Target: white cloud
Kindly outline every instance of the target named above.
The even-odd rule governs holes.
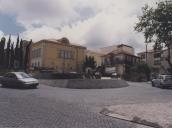
[[[4,36],[4,34],[0,29],[0,37]]]
[[[152,5],[156,0],[120,0],[122,1],[114,0],[67,0],[6,0],[0,0],[0,12],[9,13],[17,16],[17,22],[21,23],[27,30],[20,35],[28,39],[32,38],[35,41],[45,38],[60,38],[64,36],[69,38],[72,42],[81,44],[86,45],[90,48],[97,48],[109,45],[120,43],[124,43],[129,44],[136,48],[136,51],[141,51],[144,47],[144,40],[143,35],[138,33],[134,31],[134,26],[137,20],[137,16],[141,14],[141,8],[144,4],[148,3]]]

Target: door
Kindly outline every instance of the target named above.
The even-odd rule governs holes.
[[[18,84],[18,80],[15,74],[12,73],[10,76],[10,83],[13,88],[15,85],[15,88]]]
[[[157,86],[160,87],[161,87],[161,81],[163,80],[163,76],[159,76],[157,80]]]
[[[160,86],[161,76],[158,76],[154,81],[154,85],[157,87]]]
[[[6,73],[8,74],[5,74],[2,80],[2,83],[7,86],[9,85],[10,79],[10,73]]]
[[[16,75],[12,73],[9,73],[4,76],[4,81],[5,85],[10,86],[8,87],[12,87],[16,86],[17,80],[17,79]]]

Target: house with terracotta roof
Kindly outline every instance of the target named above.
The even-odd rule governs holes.
[[[71,43],[70,42],[67,38],[62,38],[60,39],[44,39],[39,41],[35,43],[33,43],[31,51],[31,67],[37,68],[48,69],[54,70],[58,72],[82,72],[83,63],[84,63],[86,47],[78,45]]]
[[[118,45],[114,47],[113,47],[112,51],[111,51],[103,56],[103,64],[107,67],[114,67],[116,68],[116,72],[119,76],[123,76],[125,74],[127,66],[130,65],[130,66],[140,61],[140,57],[136,56],[135,56],[134,52],[134,48],[131,46],[123,44],[119,44],[121,45]],[[104,48],[105,51],[108,51],[105,49],[110,47],[108,47]]]

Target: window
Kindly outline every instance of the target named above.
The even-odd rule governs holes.
[[[18,73],[16,74],[18,78],[22,79],[25,78],[31,78],[28,74],[21,72],[22,73]]]
[[[65,59],[68,59],[68,51],[65,51]]]
[[[154,60],[154,65],[160,65],[161,63],[161,61],[159,60]]]
[[[72,51],[68,51],[68,59],[72,59]]]
[[[165,79],[170,80],[172,80],[172,76],[166,76]]]
[[[154,58],[160,58],[161,57],[161,53],[155,53],[154,56]]]
[[[68,59],[71,59],[71,51],[68,51]]]
[[[60,50],[59,57],[59,58],[68,59],[73,59],[73,52],[72,51],[68,51]]]
[[[39,49],[34,49],[32,52],[32,58],[36,58],[41,57],[41,48],[37,48]]]
[[[5,77],[15,79],[17,78],[15,74],[11,73],[9,73],[4,76]]]
[[[142,54],[141,57],[141,59],[145,59],[145,54]]]
[[[3,76],[5,77],[10,77],[10,73],[8,73]]]
[[[64,53],[65,55],[65,51],[64,50],[60,50],[60,58],[64,58],[65,57]]]

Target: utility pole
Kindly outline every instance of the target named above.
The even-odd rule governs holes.
[[[146,49],[146,53],[145,60],[147,65],[147,57],[148,59],[147,55],[148,51],[147,46],[148,48],[148,42],[145,43]]]

